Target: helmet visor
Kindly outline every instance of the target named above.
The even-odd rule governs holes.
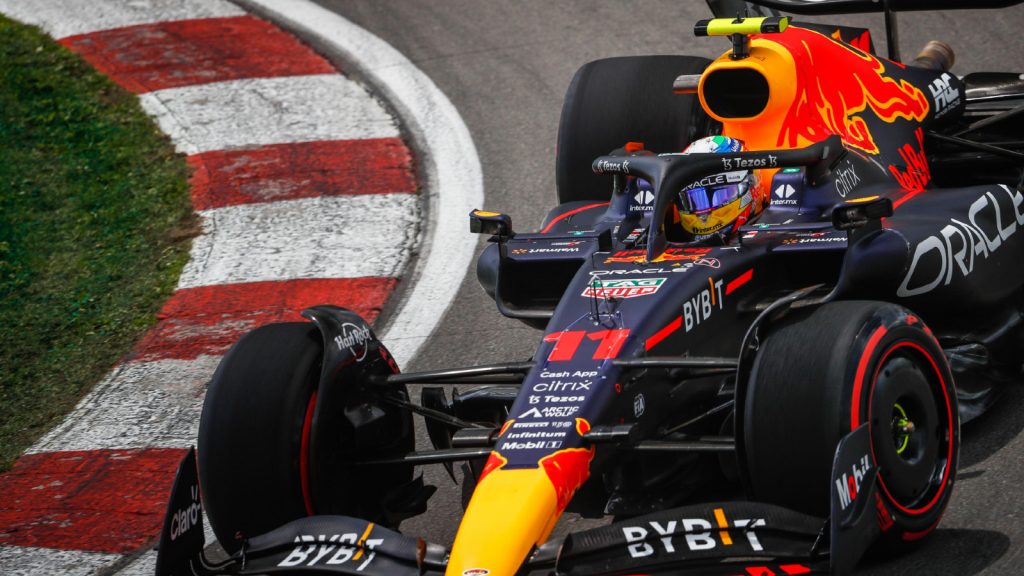
[[[699,214],[716,209],[731,203],[745,194],[748,186],[746,182],[709,187],[696,186],[682,191],[680,195],[683,211],[695,214]]]

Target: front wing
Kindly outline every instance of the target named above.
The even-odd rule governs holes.
[[[576,533],[546,543],[535,550],[521,573],[566,575],[680,574],[746,576],[767,576],[801,574],[849,574],[862,554],[880,533],[875,506],[877,469],[871,455],[867,423],[845,437],[837,449],[833,470],[831,519],[814,517],[769,504],[742,501],[693,505],[659,512]],[[276,574],[314,574],[392,576],[441,575],[445,570],[449,549],[359,519],[342,516],[316,516],[295,520],[270,532],[247,540],[240,551],[223,563],[213,565],[203,556],[204,542],[195,455],[192,449],[178,468],[158,551],[157,576],[199,576]]]

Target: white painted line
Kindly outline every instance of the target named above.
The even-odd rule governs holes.
[[[306,0],[239,0],[241,4],[256,7],[276,22],[282,23],[315,37],[341,54],[352,68],[359,71],[397,112],[417,143],[429,203],[427,229],[415,269],[403,275],[411,287],[383,332],[383,340],[402,367],[409,364],[426,340],[438,325],[455,297],[464,276],[471,265],[477,239],[468,233],[468,214],[474,208],[483,208],[484,193],[480,163],[471,135],[455,107],[433,82],[403,55],[386,42],[342,17]]]
[[[11,546],[0,546],[0,574],[7,576],[91,576],[99,569],[109,565],[121,557],[121,554],[113,554],[60,550],[44,548]]]
[[[33,445],[26,453],[158,447],[163,448],[186,448],[195,444],[205,388],[220,361],[220,356],[201,356],[193,360],[163,360],[151,362],[127,362],[114,369],[80,401],[76,407],[61,423]]]
[[[357,83],[339,74],[298,76],[236,80],[161,90],[139,95],[143,108],[155,118],[162,130],[171,137],[179,151],[190,154],[208,151],[315,140],[345,140],[399,136],[394,119]]]
[[[0,11],[14,19],[40,27],[54,37],[58,38],[135,25],[177,20],[219,17],[241,16],[247,13],[237,6],[224,0],[4,0],[0,0]]]
[[[191,256],[179,280],[178,289],[233,283],[321,278],[396,277],[409,259],[410,248],[419,234],[419,198],[411,194],[367,195],[323,197],[240,205],[201,211],[203,234],[193,240]]]

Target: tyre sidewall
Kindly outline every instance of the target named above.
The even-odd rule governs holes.
[[[959,437],[959,424],[953,380],[939,344],[920,319],[899,305],[876,302],[843,301],[826,304],[810,312],[795,312],[775,325],[753,363],[746,397],[741,399],[744,422],[743,439],[747,465],[747,485],[752,497],[823,517],[828,514],[832,465],[838,440],[872,417],[871,408],[876,373],[888,354],[910,342],[923,370],[933,371],[942,385],[933,391],[948,399],[952,423],[950,473],[938,499],[924,513],[904,513],[880,486],[878,492],[880,509],[892,522],[881,521],[886,540],[916,540],[934,529],[949,500],[955,475]],[[878,434],[872,436],[872,451],[877,440]]]
[[[309,403],[318,383],[322,353],[321,336],[314,325],[306,323],[269,324],[243,336],[222,359],[209,385],[200,422],[198,453],[201,486],[208,517],[218,539],[229,552],[241,545],[238,536],[248,537],[268,531],[286,522],[306,515],[300,471],[300,458],[303,429]]]
[[[872,414],[878,373],[884,361],[891,358],[894,353],[907,351],[918,360],[917,367],[929,377],[941,421],[946,422],[952,435],[942,457],[948,458],[946,479],[937,491],[937,499],[929,498],[930,504],[902,509],[885,486],[885,469],[880,470],[878,489],[880,507],[884,506],[893,522],[891,528],[884,530],[883,535],[887,540],[916,540],[931,532],[938,523],[951,497],[957,467],[960,438],[958,411],[954,381],[941,347],[930,331],[917,316],[901,307],[893,305],[880,308],[877,314],[868,320],[858,334],[847,364],[844,391],[846,397],[839,420],[845,424],[840,434],[846,434],[864,422],[868,422],[872,437],[872,447],[877,465],[879,445],[882,436],[876,428],[880,420],[890,416]]]

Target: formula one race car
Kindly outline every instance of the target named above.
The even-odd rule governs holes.
[[[346,309],[324,305],[303,311],[311,322],[267,325],[244,336],[222,360],[207,393],[197,446],[179,468],[159,549],[158,575],[306,573],[401,575],[623,574],[666,573],[749,575],[847,573],[874,542],[896,546],[924,538],[935,529],[952,495],[962,423],[986,411],[1004,382],[1020,374],[1024,301],[1024,141],[1024,81],[1018,73],[951,75],[952,49],[933,42],[913,62],[899,63],[894,22],[896,10],[1007,6],[1011,0],[759,0],[740,18],[732,0],[708,0],[718,18],[697,23],[696,35],[729,37],[733,48],[714,61],[681,56],[615,58],[588,63],[572,79],[562,114],[557,159],[558,204],[536,234],[515,234],[507,215],[474,210],[470,229],[492,236],[478,263],[478,277],[503,314],[544,330],[530,361],[403,374],[365,321]],[[468,503],[453,545],[436,545],[396,532],[401,520],[423,512],[433,489],[413,474],[416,465],[465,463]],[[890,58],[877,57],[866,29],[792,23],[773,10],[809,14],[886,10]],[[615,520],[604,527],[548,538],[564,511]],[[214,566],[203,555],[202,506],[229,558]],[[423,416],[434,451],[415,451],[412,414]],[[406,387],[421,386],[421,402],[411,403]],[[441,383],[464,386],[451,399]]]

